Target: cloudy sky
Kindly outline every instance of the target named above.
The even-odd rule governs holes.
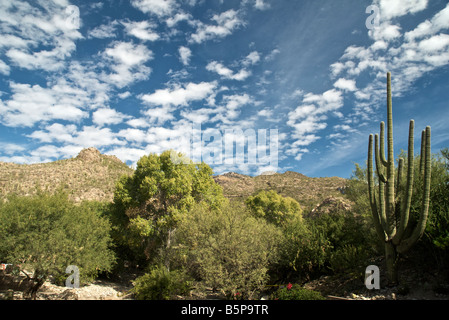
[[[386,119],[386,72],[392,72],[395,144],[396,154],[407,147],[408,121],[415,118],[416,138],[426,125],[432,126],[432,147],[434,152],[449,145],[449,5],[446,0],[181,0],[104,0],[100,1],[62,0],[0,0],[0,161],[22,163],[47,162],[76,156],[83,147],[95,147],[105,154],[113,154],[132,166],[142,155],[174,149],[185,153],[216,149],[205,158],[217,173],[233,171],[245,174],[256,174],[269,170],[281,172],[292,170],[311,176],[334,176],[349,177],[356,163],[365,163],[369,134],[378,132],[379,122]],[[256,144],[244,149],[245,161],[223,146],[235,143],[236,151],[245,135]],[[256,162],[248,160],[252,151],[257,151]]]

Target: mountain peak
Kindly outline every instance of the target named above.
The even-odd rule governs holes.
[[[99,150],[93,147],[89,147],[89,148],[82,149],[76,157],[76,159],[82,160],[90,162],[99,160],[101,154]]]

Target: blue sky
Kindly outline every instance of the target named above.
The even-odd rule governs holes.
[[[210,164],[217,174],[231,171],[252,175],[267,171],[297,171],[312,177],[327,176],[349,177],[356,163],[365,163],[369,133],[378,133],[379,122],[386,119],[386,72],[392,72],[395,146],[396,154],[407,147],[408,121],[415,119],[415,138],[427,124],[432,126],[432,152],[449,145],[449,6],[446,1],[408,0],[344,0],[340,1],[272,0],[107,0],[100,1],[38,0],[0,0],[0,162],[39,163],[74,157],[82,148],[94,147],[106,154],[113,154],[132,166],[143,155],[173,149],[186,153],[199,150],[192,134],[200,122],[204,150],[219,142],[218,133],[240,144],[243,132],[267,132],[265,145],[261,135],[257,136],[257,150],[262,156],[254,164],[242,161],[221,149],[223,158],[215,158]],[[274,149],[269,143],[270,137],[278,137],[276,165],[266,159]],[[365,10],[372,5],[379,11]],[[415,139],[416,151],[421,142]]]

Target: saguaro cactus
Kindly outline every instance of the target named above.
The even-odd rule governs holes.
[[[376,231],[381,240],[385,242],[385,248],[387,272],[387,277],[390,285],[396,285],[398,281],[398,255],[410,249],[422,235],[425,229],[428,214],[430,190],[431,166],[431,130],[429,125],[422,131],[420,173],[424,175],[423,200],[418,222],[411,233],[406,231],[409,222],[409,218],[413,188],[414,174],[414,120],[410,121],[409,131],[407,173],[405,185],[401,184],[405,159],[399,159],[397,171],[397,178],[395,182],[395,163],[393,147],[393,122],[391,88],[391,74],[387,72],[387,159],[385,155],[384,136],[385,126],[384,122],[380,122],[380,135],[369,135],[368,160],[368,175],[369,197]],[[378,180],[378,191],[375,190],[375,182],[373,178],[373,139],[375,146],[374,158]]]

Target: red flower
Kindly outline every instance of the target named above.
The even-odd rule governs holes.
[[[287,290],[290,290],[292,288],[292,284],[290,282],[287,286]]]

